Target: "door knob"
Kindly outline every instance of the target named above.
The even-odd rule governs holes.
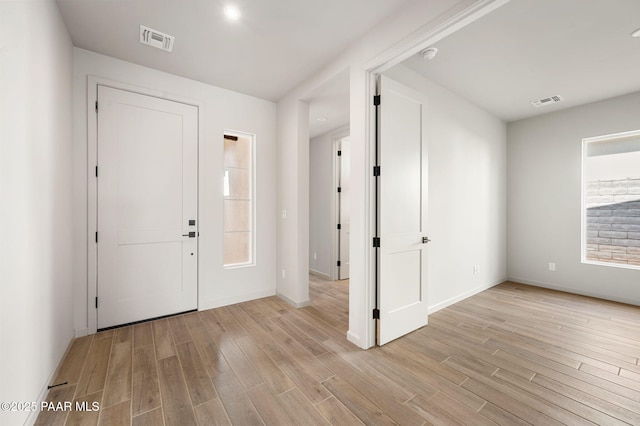
[[[191,238],[195,238],[196,237],[196,233],[192,231],[187,234],[186,234],[181,235],[187,237]]]
[[[425,244],[430,242],[431,241],[427,236],[423,236],[425,237],[422,237],[422,243]]]

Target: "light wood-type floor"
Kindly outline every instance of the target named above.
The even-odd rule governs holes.
[[[100,411],[41,413],[37,424],[167,425],[218,424],[253,425],[373,424],[512,425],[640,424],[640,308],[507,282],[429,316],[429,325],[384,347],[363,351],[347,342],[347,282],[311,281],[312,305],[296,310],[276,297],[165,319],[76,339],[63,361],[55,382],[70,382],[49,392],[50,401],[100,401]]]

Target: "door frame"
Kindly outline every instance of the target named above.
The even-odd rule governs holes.
[[[461,2],[458,6],[453,8],[451,17],[443,22],[429,24],[414,36],[406,39],[372,59],[363,68],[365,87],[365,118],[366,170],[371,171],[376,164],[377,131],[376,126],[376,108],[373,103],[373,98],[377,93],[377,76],[415,54],[488,14],[511,0],[470,0]],[[365,293],[367,297],[365,302],[364,319],[367,326],[365,339],[367,347],[372,347],[376,345],[376,320],[372,314],[374,308],[378,308],[377,304],[378,250],[369,244],[376,235],[376,223],[378,215],[378,208],[376,196],[376,187],[373,175],[367,173],[368,178],[365,185],[366,193],[366,213],[368,225],[366,244],[367,249],[366,284]]]
[[[204,133],[203,124],[204,102],[175,95],[169,93],[90,75],[87,79],[87,103],[86,107],[87,119],[87,224],[87,278],[87,334],[93,334],[97,332],[97,317],[98,313],[95,303],[97,292],[97,270],[98,254],[95,236],[97,229],[98,197],[98,188],[96,174],[98,143],[98,123],[96,111],[96,104],[98,96],[98,85],[109,87],[130,92],[194,106],[198,109],[197,117],[198,123],[198,177],[197,181],[198,217],[203,217],[202,205],[199,201],[201,196],[200,192],[203,169],[202,164],[203,160],[200,154],[202,150],[202,137]],[[200,309],[201,289],[199,282],[201,262],[198,262],[198,271],[197,302],[198,310]]]
[[[340,221],[340,209],[339,196],[336,190],[340,181],[340,169],[339,167],[341,159],[339,160],[337,155],[338,147],[342,139],[350,135],[350,129],[344,129],[332,135],[332,149],[333,175],[332,190],[333,192],[331,213],[333,230],[332,235],[332,274],[331,279],[335,281],[339,279],[339,270],[337,264],[339,253],[339,241],[337,225]]]

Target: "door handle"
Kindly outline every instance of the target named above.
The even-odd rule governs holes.
[[[196,236],[196,232],[192,231],[187,234],[183,234],[182,236],[191,238],[195,238]]]
[[[423,236],[422,239],[422,243],[425,244],[429,243],[431,241],[427,236]]]

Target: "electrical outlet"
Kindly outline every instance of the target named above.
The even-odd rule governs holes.
[[[285,269],[282,269],[282,278],[284,279],[286,276]]]
[[[551,262],[549,264],[549,271],[555,271],[556,269],[556,264]]]
[[[313,259],[316,260],[317,260],[318,257],[316,252],[314,252],[313,255]]]
[[[286,210],[282,210],[281,215],[282,220],[286,220],[287,218],[287,212]]]
[[[474,265],[473,270],[473,274],[475,275],[479,273],[479,265]]]

